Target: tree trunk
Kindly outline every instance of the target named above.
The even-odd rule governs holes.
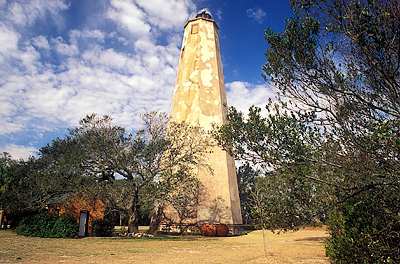
[[[133,210],[135,211],[129,212],[128,219],[128,233],[133,233],[138,232],[138,225],[139,219],[138,210]]]
[[[153,212],[151,219],[150,225],[150,229],[154,231],[158,230],[162,219],[164,206],[163,204],[158,204],[154,207],[157,208]]]
[[[133,233],[138,232],[139,220],[139,206],[138,201],[139,203],[138,195],[138,191],[135,191],[135,192],[131,201],[131,203],[130,207],[128,211],[128,233]]]
[[[264,257],[268,256],[267,255],[266,250],[265,235],[265,231],[264,226],[262,230],[263,236],[263,243],[264,253]]]

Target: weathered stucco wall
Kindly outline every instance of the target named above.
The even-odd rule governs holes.
[[[206,130],[210,130],[213,124],[221,125],[226,122],[226,95],[223,75],[218,36],[218,28],[213,20],[204,18],[198,18],[187,21],[185,29],[179,65],[171,110],[171,121],[180,122],[184,121],[190,124],[199,125]],[[211,154],[208,154],[208,162],[214,172],[199,170],[198,177],[202,183],[203,187],[197,213],[197,222],[202,224],[206,222],[232,224],[242,224],[240,205],[234,160],[227,153],[216,146]]]

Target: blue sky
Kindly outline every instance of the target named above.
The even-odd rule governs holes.
[[[261,69],[265,59],[264,29],[271,26],[277,32],[283,32],[285,24],[284,20],[292,15],[288,1],[234,0],[91,0],[22,0],[16,1],[0,0],[0,152],[10,152],[14,158],[26,158],[37,153],[38,149],[56,137],[62,137],[67,133],[67,129],[78,125],[79,119],[91,113],[108,114],[114,117],[114,123],[125,127],[132,133],[142,126],[139,115],[147,111],[156,110],[169,112],[180,52],[184,24],[205,7],[218,25],[228,103],[244,111],[251,105],[263,106],[274,94],[261,77]]]

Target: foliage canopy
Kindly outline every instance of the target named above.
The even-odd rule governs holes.
[[[265,81],[272,83],[279,91],[279,95],[290,99],[289,103],[282,103],[271,112],[270,104],[267,108],[268,116],[264,118],[259,108],[251,108],[247,117],[231,108],[228,116],[230,123],[220,129],[217,138],[222,146],[235,156],[255,164],[260,163],[271,172],[256,189],[255,198],[259,198],[255,211],[261,225],[273,229],[281,220],[284,228],[306,222],[326,213],[331,234],[327,247],[327,253],[335,263],[373,263],[400,262],[400,209],[399,205],[400,176],[399,172],[400,136],[400,64],[399,60],[400,46],[400,1],[373,0],[357,1],[335,0],[292,0],[291,4],[295,17],[287,19],[285,33],[275,33],[272,28],[265,31],[265,38],[268,48],[265,55],[267,60],[263,68]]]
[[[66,170],[70,173],[78,173],[84,178],[89,179],[90,183],[88,187],[94,188],[99,195],[107,202],[110,210],[117,211],[128,218],[128,232],[133,232],[137,230],[141,212],[149,213],[152,209],[155,200],[166,199],[171,196],[170,192],[179,193],[179,186],[165,183],[173,182],[177,183],[176,179],[180,179],[179,183],[194,178],[190,181],[195,182],[193,171],[196,167],[201,166],[203,158],[202,153],[207,150],[208,141],[199,127],[192,127],[184,123],[180,124],[171,123],[167,129],[168,119],[166,113],[153,112],[145,113],[142,117],[145,128],[137,132],[135,136],[126,132],[124,128],[112,124],[112,118],[106,115],[100,117],[95,114],[89,115],[80,120],[80,126],[69,130],[69,135],[62,139],[56,139],[52,143],[41,149],[41,157],[53,161],[52,165],[57,170],[62,171]],[[179,198],[186,199],[185,194]],[[177,201],[177,197],[171,201]]]

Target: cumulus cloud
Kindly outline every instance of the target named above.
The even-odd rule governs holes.
[[[78,120],[88,114],[95,113],[112,115],[116,123],[134,131],[142,126],[139,116],[143,112],[153,110],[169,111],[180,51],[179,45],[182,38],[182,26],[196,6],[189,0],[128,1],[112,0],[108,6],[93,17],[107,21],[107,23],[95,23],[91,21],[85,26],[55,34],[50,31],[46,32],[45,23],[37,34],[35,24],[46,16],[63,21],[66,9],[71,5],[66,1],[52,0],[22,0],[9,3],[0,2],[0,106],[0,136],[0,151],[8,151],[15,157],[26,157],[35,153],[43,145],[37,145],[46,135],[78,124]],[[151,3],[165,8],[156,10]],[[162,33],[163,41],[156,39]],[[26,145],[20,144],[22,138]]]
[[[41,35],[33,38],[32,39],[32,44],[36,47],[42,49],[49,49],[50,47],[49,43],[46,37],[45,37]]]
[[[255,7],[256,8],[248,9],[246,12],[247,16],[250,18],[254,19],[257,23],[262,24],[267,15],[261,8]]]
[[[146,14],[148,14],[148,20],[150,24],[162,29],[172,29],[181,28],[188,18],[192,9],[187,7],[191,7],[191,1],[183,0],[137,0],[137,4],[146,11]]]
[[[7,56],[11,53],[13,53],[17,51],[18,47],[18,43],[20,36],[20,35],[11,28],[7,27],[4,23],[0,22],[0,55],[3,57]]]
[[[67,43],[61,36],[54,38],[51,40],[53,48],[54,47],[58,54],[68,56],[73,56],[78,54],[79,52],[78,48],[75,44],[71,43]]]
[[[147,37],[150,32],[151,27],[145,20],[145,14],[134,2],[121,0],[113,0],[109,3],[111,3],[111,7],[108,11],[108,17],[115,21],[123,28],[127,30],[132,34],[137,37]]]
[[[15,120],[11,120],[8,118],[0,118],[0,136],[18,132],[22,130],[23,130],[24,125],[23,124],[19,122],[15,122]],[[3,109],[7,111],[8,111],[13,108],[11,104],[5,104]]]
[[[10,153],[13,159],[25,159],[30,156],[34,156],[37,154],[37,150],[35,147],[29,146],[18,145],[12,144],[8,144],[10,145],[6,145],[3,152],[7,152]]]
[[[121,29],[126,30],[129,34],[129,38],[138,39],[136,38],[145,39],[143,38],[153,39],[158,36],[163,32],[163,38],[169,38],[165,33],[174,33],[182,31],[182,27],[189,17],[194,15],[195,6],[191,0],[111,0],[111,5],[107,13],[108,17],[119,25]]]
[[[15,24],[24,26],[33,24],[38,18],[43,19],[46,15],[50,15],[54,22],[58,23],[62,21],[60,11],[68,9],[69,5],[62,0],[50,0],[52,1],[44,0],[24,0],[22,1],[11,2],[7,7],[2,13],[8,18],[8,20]]]
[[[78,120],[90,113],[108,114],[114,117],[115,123],[134,131],[142,126],[139,115],[146,111],[157,110],[169,112],[180,52],[184,24],[197,8],[191,0],[111,0],[105,8],[96,11],[100,13],[89,17],[100,21],[91,21],[79,28],[61,30],[55,34],[50,28],[47,32],[45,23],[39,31],[34,25],[45,16],[62,21],[70,5],[68,1],[54,0],[23,0],[6,3],[0,2],[0,151],[8,151],[15,157],[27,157],[37,152],[47,135],[78,125]],[[274,97],[273,92],[264,85],[256,85],[245,82],[226,83],[228,104],[246,112],[250,105],[264,106],[270,97]],[[257,18],[257,12],[253,10],[250,16]]]
[[[228,83],[226,85],[228,105],[233,106],[242,112],[247,113],[250,106],[254,105],[259,107],[264,108],[268,101],[270,99],[274,100],[276,96],[276,92],[275,92],[273,87],[271,87],[266,84],[256,85],[246,82],[234,81],[236,82]]]
[[[102,43],[105,41],[106,33],[98,29],[92,30],[87,30],[87,29],[82,31],[78,30],[71,30],[69,34],[70,40],[70,42],[76,45],[78,41],[82,41],[82,39],[92,39],[98,42]]]

